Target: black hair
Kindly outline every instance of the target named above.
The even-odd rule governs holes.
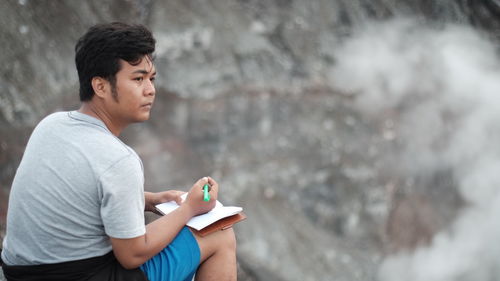
[[[75,47],[75,61],[80,83],[79,95],[81,101],[89,101],[95,94],[91,84],[92,77],[101,77],[107,79],[111,84],[114,90],[116,83],[116,74],[120,69],[120,59],[124,60],[133,65],[139,64],[145,55],[151,59],[154,51],[156,42],[150,30],[142,25],[133,25],[117,22],[106,24],[99,24],[91,27],[78,41]]]

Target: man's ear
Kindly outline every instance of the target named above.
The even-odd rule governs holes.
[[[105,97],[110,88],[109,81],[101,77],[100,77],[97,76],[92,78],[91,83],[92,87],[94,91],[95,95],[101,98]]]

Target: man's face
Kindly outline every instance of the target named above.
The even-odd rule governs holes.
[[[153,63],[149,57],[145,56],[138,65],[132,65],[123,60],[120,60],[121,68],[117,73],[115,86],[111,88],[111,98],[107,100],[108,108],[115,122],[125,125],[132,123],[145,121],[149,119],[151,109],[155,96],[154,80],[156,75],[156,71]]]

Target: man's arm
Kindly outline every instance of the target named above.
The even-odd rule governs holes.
[[[162,203],[170,201],[175,201],[178,205],[182,205],[182,200],[181,196],[186,192],[183,191],[173,190],[170,190],[166,191],[153,193],[151,192],[144,192],[145,202],[145,211],[147,211],[155,213],[161,215],[156,209],[155,206]]]
[[[199,214],[206,213],[214,207],[217,199],[218,185],[212,178],[208,177],[197,181],[190,190],[185,202],[178,208],[174,211],[154,221],[146,226],[146,233],[139,237],[128,239],[121,239],[110,237],[115,256],[122,266],[128,269],[137,268],[158,253],[169,244],[192,217]],[[203,196],[202,187],[208,182],[211,186],[210,194],[212,199],[207,202],[203,201]]]

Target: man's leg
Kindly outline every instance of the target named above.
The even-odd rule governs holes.
[[[201,253],[198,242],[193,234],[188,227],[184,227],[178,234],[172,242],[160,252],[145,263],[140,268],[146,275],[149,281],[157,281],[186,280],[191,281],[193,276],[200,265]]]
[[[234,281],[237,279],[236,250],[236,241],[233,229],[229,227],[229,229],[218,231],[204,237],[194,235],[198,243],[201,254],[201,258],[200,265],[197,271],[195,279],[197,281],[210,281],[214,280],[219,281]]]

